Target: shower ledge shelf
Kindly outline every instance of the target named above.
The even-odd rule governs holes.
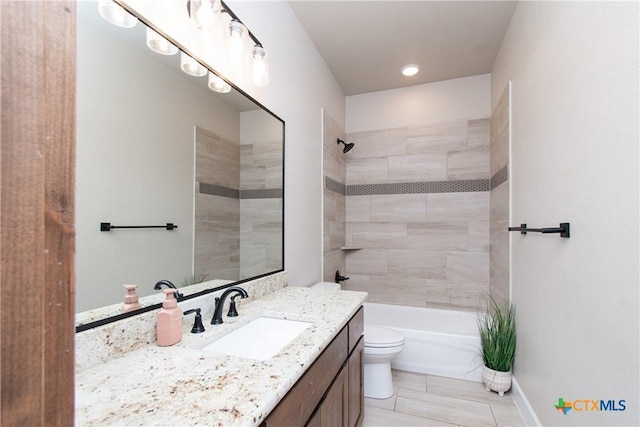
[[[343,246],[339,248],[342,250],[346,250],[344,251],[353,250],[358,250],[362,249],[362,247],[350,246]]]

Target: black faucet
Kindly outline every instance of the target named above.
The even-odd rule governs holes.
[[[341,276],[339,272],[339,270],[337,270],[335,274],[335,278],[334,279],[335,283],[339,283],[342,281],[348,280],[349,278],[350,277]]]
[[[214,314],[212,319],[211,324],[223,324],[222,313],[225,300],[230,293],[237,292],[240,294],[241,299],[244,299],[248,297],[247,292],[243,288],[234,286],[229,288],[222,294],[220,298],[215,297],[215,305]],[[235,312],[235,316],[237,316],[237,311],[235,311],[235,304],[233,304],[233,308]],[[232,299],[236,298],[234,296]]]
[[[154,287],[155,290],[159,290],[164,286],[168,287],[169,288],[177,289],[175,285],[171,282],[168,280],[161,280],[156,283]],[[183,298],[183,294],[181,294],[181,293],[177,291],[174,293],[177,300],[179,301]]]

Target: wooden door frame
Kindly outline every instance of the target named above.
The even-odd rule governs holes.
[[[74,425],[74,284],[75,225],[74,220],[76,40],[76,3],[71,0],[8,1],[0,0],[0,76],[1,80],[0,145],[0,377],[1,425],[46,425],[69,426]]]

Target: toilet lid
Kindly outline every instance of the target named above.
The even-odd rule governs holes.
[[[364,341],[365,347],[389,347],[398,346],[404,344],[404,337],[399,333],[393,330],[384,327],[373,325],[365,325],[364,330]]]

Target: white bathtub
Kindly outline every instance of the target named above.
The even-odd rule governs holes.
[[[372,303],[364,303],[365,324],[377,324],[397,331],[405,337],[405,350],[391,363],[393,368],[408,371],[482,382],[482,360],[479,355],[480,341],[477,328],[476,315],[472,313],[459,311]]]

